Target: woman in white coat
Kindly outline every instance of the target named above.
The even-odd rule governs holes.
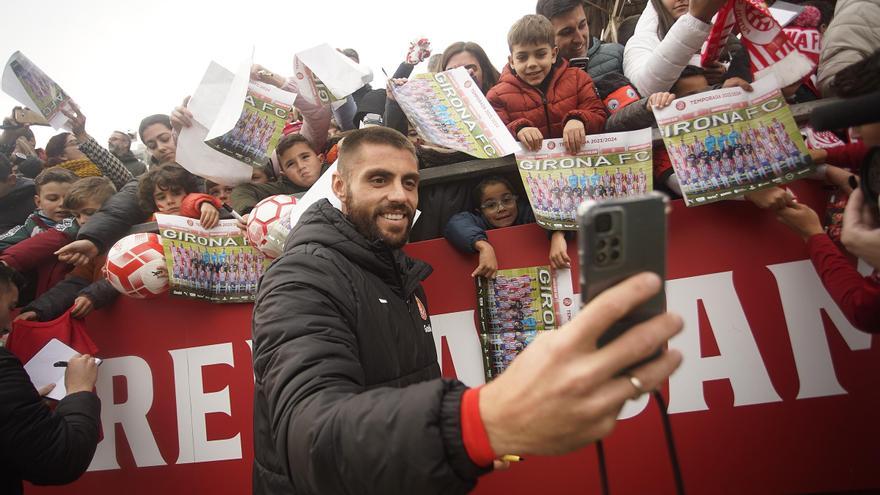
[[[712,18],[727,0],[649,0],[637,24],[633,35],[626,44],[623,63],[624,74],[636,87],[642,95],[668,91],[678,79],[681,72],[687,64],[699,66],[699,51],[710,33]],[[719,80],[724,72],[724,66],[716,62],[713,66],[704,68],[707,72],[707,78],[711,78],[717,71]]]

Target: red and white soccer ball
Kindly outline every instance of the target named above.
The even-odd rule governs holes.
[[[257,204],[250,213],[247,224],[247,235],[249,243],[270,259],[280,255],[285,239],[291,228],[290,221],[291,212],[297,201],[295,197],[287,195],[276,195],[264,199]]]
[[[168,290],[169,284],[166,262],[160,236],[154,233],[140,233],[127,236],[116,242],[107,254],[107,260],[104,268],[107,278],[113,287],[122,294],[130,297],[142,299],[155,297]]]

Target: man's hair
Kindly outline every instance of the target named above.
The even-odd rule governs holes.
[[[540,15],[531,14],[523,17],[514,23],[509,32],[507,38],[509,47],[512,53],[514,45],[535,45],[539,46],[545,44],[551,47],[555,47],[555,34],[552,25],[547,17]]]
[[[39,194],[41,187],[49,183],[74,183],[78,181],[79,177],[71,171],[64,168],[55,166],[45,169],[37,175],[34,181],[37,194]]]
[[[144,141],[143,137],[143,133],[146,128],[152,125],[157,124],[161,124],[168,129],[171,130],[172,128],[169,116],[164,114],[154,114],[143,119],[140,124],[138,130],[138,135],[142,142]]]
[[[359,63],[359,55],[357,51],[355,49],[351,48],[347,48],[340,50],[342,54],[343,54],[357,63]]]
[[[834,92],[841,97],[846,98],[851,98],[865,95],[880,90],[880,49],[868,57],[860,61],[850,65],[838,72],[835,76],[831,85]]]
[[[565,14],[578,7],[583,7],[585,13],[587,12],[586,3],[581,0],[538,0],[536,7],[536,14],[540,15],[551,20],[555,17]]]
[[[349,177],[351,172],[349,163],[363,146],[368,144],[389,146],[393,148],[406,151],[412,154],[414,159],[417,160],[416,149],[406,136],[395,130],[387,127],[378,126],[374,126],[353,131],[344,138],[339,147],[338,163],[337,167],[340,174],[344,177]]]
[[[27,178],[34,179],[44,168],[44,162],[35,156],[31,156],[20,162],[17,166],[19,174]]]
[[[65,196],[63,204],[64,208],[68,210],[75,210],[81,208],[88,200],[95,200],[101,205],[117,192],[111,180],[105,177],[87,177],[79,180],[74,184]]]
[[[7,290],[14,287],[21,291],[26,281],[20,273],[5,264],[0,263],[0,290]]]
[[[455,42],[448,46],[442,55],[440,66],[440,71],[445,71],[451,58],[462,52],[468,52],[476,58],[480,66],[483,78],[483,84],[481,89],[484,94],[488,93],[489,89],[497,83],[500,77],[500,73],[492,64],[484,50],[477,43],[471,42]]]
[[[50,138],[47,143],[45,149],[47,161],[47,165],[51,167],[64,162],[65,160],[61,157],[64,153],[66,147],[67,139],[70,134],[69,132],[62,132]]]
[[[151,212],[157,211],[154,195],[156,187],[163,191],[172,190],[181,190],[187,194],[201,191],[199,178],[176,163],[167,163],[162,165],[151,167],[147,173],[141,176],[138,187],[138,195],[141,207],[145,210]]]
[[[131,145],[132,140],[132,136],[127,133],[128,132],[118,130],[114,130],[111,134],[121,134]]]
[[[705,75],[705,70],[700,67],[691,65],[687,65],[682,71],[679,76],[679,79],[692,76]]]
[[[13,165],[9,159],[5,154],[0,153],[0,182],[7,180],[12,173]]]
[[[471,204],[473,209],[477,211],[481,211],[482,198],[485,188],[494,184],[501,184],[507,187],[512,194],[516,194],[514,188],[508,180],[500,176],[490,176],[481,180],[474,188],[471,195]]]
[[[314,152],[318,154],[309,140],[303,135],[296,133],[292,133],[283,137],[279,142],[275,150],[280,161],[282,155],[296,144],[303,143],[307,145]]]

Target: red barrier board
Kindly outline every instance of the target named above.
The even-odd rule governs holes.
[[[880,350],[873,347],[871,336],[852,329],[828,295],[808,259],[802,240],[749,203],[733,201],[687,209],[677,200],[669,217],[668,306],[685,318],[685,330],[669,344],[684,353],[684,363],[665,389],[686,489],[690,493],[794,493],[880,488],[880,425],[871,417],[880,406]],[[165,297],[150,301],[122,300],[88,318],[89,329],[104,358],[96,388],[102,401],[103,440],[88,473],[71,486],[53,488],[27,486],[27,493],[166,493],[249,494],[251,481],[253,380],[249,345],[251,305],[218,305]],[[443,372],[473,385],[483,378],[474,314],[476,299],[471,274],[477,257],[459,254],[443,239],[408,245],[408,253],[436,267],[424,285]],[[612,493],[674,493],[673,478],[655,402],[646,397],[626,404],[617,428],[604,444]],[[600,493],[595,450],[589,447],[564,457],[531,457],[508,470],[482,478],[475,493]],[[548,240],[541,228],[531,225],[489,232],[501,269],[547,264]],[[824,193],[815,186],[794,184],[801,201],[818,207],[824,203]],[[576,245],[571,244],[572,280],[577,280]]]

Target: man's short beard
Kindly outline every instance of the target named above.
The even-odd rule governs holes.
[[[404,215],[409,218],[408,224],[403,236],[401,238],[393,240],[385,237],[379,228],[375,217],[371,216],[372,212],[368,210],[364,209],[353,208],[355,202],[351,200],[351,190],[349,189],[347,193],[347,199],[345,203],[348,218],[352,223],[357,231],[366,238],[369,242],[380,241],[392,249],[398,249],[403,247],[408,241],[412,225],[412,215],[408,210]]]

